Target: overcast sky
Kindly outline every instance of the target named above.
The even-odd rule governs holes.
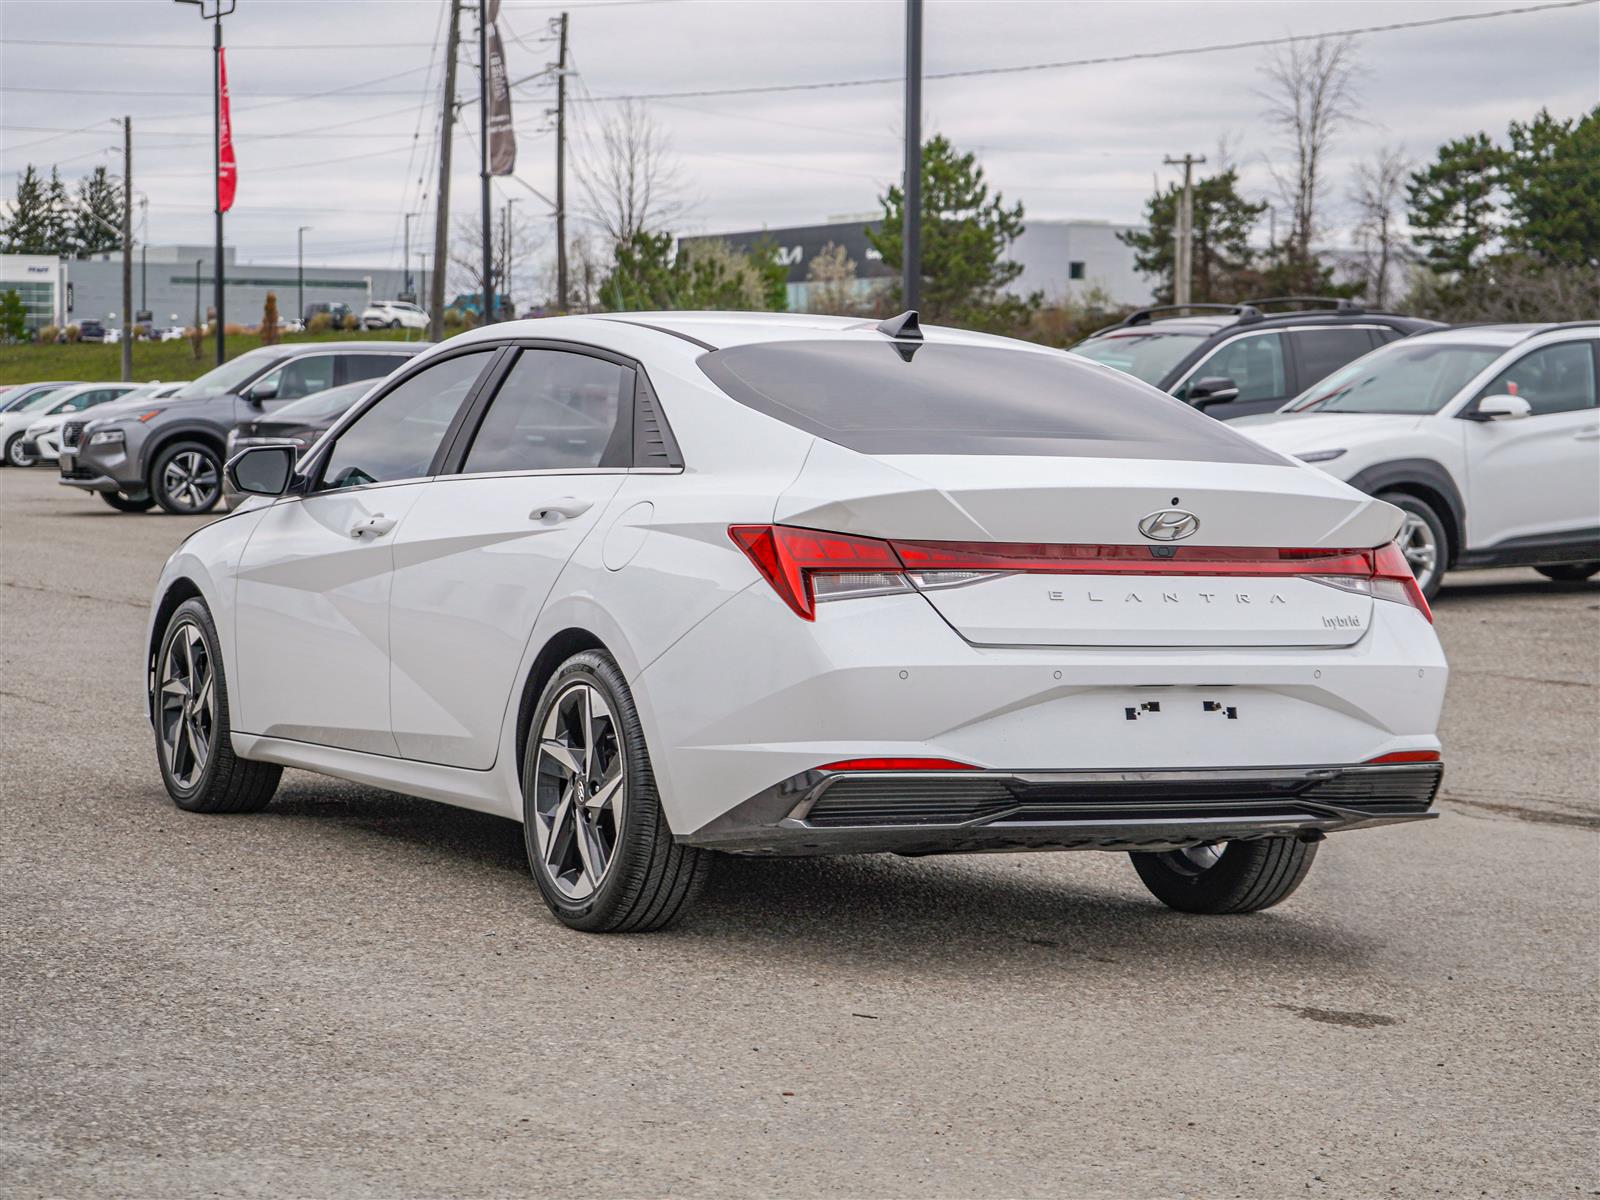
[[[431,208],[445,0],[241,0],[224,23],[241,185],[226,235],[245,261],[293,262],[296,226],[306,224],[307,261],[379,266],[400,264],[403,212]],[[1279,140],[1262,122],[1262,48],[1154,60],[927,82],[924,126],[979,154],[991,182],[1035,217],[1137,220],[1166,154],[1215,153],[1226,136],[1254,195],[1271,191],[1265,164]],[[103,162],[120,171],[120,135],[110,118],[134,117],[136,191],[147,197],[150,243],[210,240],[210,28],[189,5],[162,0],[9,0],[0,7],[0,194],[10,196],[23,163],[57,164],[70,180]],[[570,12],[576,156],[607,96],[894,76],[903,69],[903,6],[896,0],[607,0],[556,5],[505,2],[501,17],[512,79],[537,73],[555,53],[539,40],[562,7]],[[710,232],[807,223],[873,210],[885,183],[899,178],[903,96],[897,83],[877,86],[649,101],[649,113],[669,137],[693,206],[675,232]],[[1349,165],[1386,142],[1426,158],[1442,140],[1480,129],[1502,137],[1507,123],[1546,107],[1565,118],[1600,103],[1600,7],[1592,5],[1360,37],[1364,122],[1341,135],[1330,168],[1330,198],[1342,205]],[[1514,8],[1518,0],[1167,3],[929,0],[925,18],[925,68],[929,73],[1155,51]],[[545,113],[554,89],[530,82],[515,93],[519,178],[546,195],[554,189],[554,142]],[[473,109],[457,128],[453,210],[478,204]],[[515,196],[522,216],[537,217],[541,204],[524,186],[497,179],[496,202]],[[474,89],[475,38],[470,14],[464,19],[463,82]],[[414,248],[426,238],[425,218],[412,221]]]

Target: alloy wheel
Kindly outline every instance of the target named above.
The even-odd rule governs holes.
[[[162,486],[167,495],[176,506],[189,511],[197,511],[207,507],[217,499],[220,478],[216,464],[205,454],[197,450],[188,450],[175,455],[165,466],[162,473]]]
[[[7,446],[7,455],[10,465],[17,467],[30,467],[34,460],[23,450],[23,439],[22,435],[16,435]]]
[[[613,863],[623,830],[626,775],[619,722],[602,693],[591,684],[577,680],[557,694],[538,733],[539,739],[535,761],[535,830],[538,853],[551,882],[568,901],[583,901],[597,892]]]
[[[198,626],[186,620],[169,639],[161,670],[157,704],[158,731],[164,763],[173,781],[184,791],[197,786],[212,755],[217,725],[215,674],[207,646]]]
[[[1431,525],[1418,514],[1407,511],[1397,540],[1420,588],[1425,592],[1431,582],[1438,565],[1439,548]]]

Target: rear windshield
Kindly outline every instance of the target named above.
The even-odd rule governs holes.
[[[1248,463],[1281,463],[1281,459],[1182,402],[1062,354],[969,345],[797,340],[751,344],[707,353],[698,362],[710,379],[736,401],[795,427],[857,451],[878,454],[966,454],[1193,459]]]

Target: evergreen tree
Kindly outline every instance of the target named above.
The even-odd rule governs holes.
[[[1252,269],[1254,255],[1247,239],[1268,207],[1266,201],[1252,203],[1239,194],[1237,170],[1232,168],[1194,183],[1194,208],[1192,297],[1196,302],[1223,303],[1241,300],[1259,287],[1259,277]],[[1172,302],[1176,227],[1182,192],[1181,184],[1174,184],[1149,196],[1145,205],[1146,230],[1119,233],[1117,238],[1134,250],[1136,268],[1143,274],[1160,279],[1155,294],[1161,303]]]
[[[0,237],[7,254],[53,254],[56,250],[50,241],[50,223],[48,217],[46,189],[33,165],[28,163],[18,178],[15,198],[9,207]]]
[[[74,253],[74,225],[72,207],[66,185],[60,176],[58,168],[52,167],[50,180],[45,190],[47,243],[51,247],[46,252],[66,257]]]
[[[782,273],[776,276],[778,287],[774,290],[775,249],[758,247],[754,253],[746,254],[720,241],[681,245],[674,256],[672,234],[638,231],[616,247],[612,271],[601,287],[598,300],[607,311],[632,311],[666,309],[691,310],[769,310],[775,300],[781,306],[785,298]]]
[[[1004,259],[1007,248],[1024,230],[1022,203],[1007,208],[998,192],[992,198],[974,154],[959,154],[945,137],[939,134],[923,144],[921,161],[922,315],[931,320],[984,328],[1013,327],[1025,321],[1028,310],[1042,303],[1042,293],[1023,301],[1001,291],[1022,273],[1022,265]],[[892,184],[880,199],[884,215],[880,228],[866,230],[867,241],[879,252],[885,265],[898,271],[901,266],[905,195],[900,187]],[[890,290],[896,304],[900,304],[898,287]]]
[[[1499,232],[1495,196],[1504,153],[1482,132],[1441,145],[1434,161],[1412,175],[1408,187],[1409,221],[1428,266],[1438,273],[1460,275],[1470,272]]]
[[[0,342],[10,344],[27,340],[26,311],[22,301],[16,290],[10,288],[0,295]]]
[[[1557,120],[1543,109],[1527,124],[1512,122],[1500,174],[1507,197],[1506,237],[1509,245],[1551,264],[1600,267],[1600,107],[1575,122]]]
[[[71,211],[71,239],[74,252],[80,255],[98,253],[120,249],[121,237],[117,231],[121,228],[123,200],[121,182],[110,176],[104,166],[97,166],[91,175],[78,181],[76,192],[78,201]]]

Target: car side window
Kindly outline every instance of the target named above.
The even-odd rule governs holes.
[[[1226,344],[1198,366],[1190,376],[1191,381],[1208,378],[1230,378],[1239,388],[1238,401],[1269,400],[1286,396],[1288,391],[1283,335],[1276,333],[1266,333],[1238,338]]]
[[[389,354],[351,354],[343,357],[341,383],[349,383],[379,378],[393,372],[410,360],[409,356]]]
[[[1313,385],[1344,365],[1369,352],[1373,347],[1370,331],[1364,328],[1332,327],[1324,329],[1304,330],[1292,334],[1300,375],[1300,385],[1302,389]]]
[[[631,449],[631,423],[623,420],[624,398],[632,398],[633,370],[596,357],[558,350],[523,350],[486,412],[462,467],[463,473],[579,469],[628,465]]]
[[[338,437],[326,461],[317,490],[333,490],[425,476],[453,418],[495,350],[488,349],[443,360],[417,373],[381,397]]]
[[[280,369],[280,377],[277,392],[273,398],[280,401],[296,399],[333,386],[337,359],[332,355],[314,355],[291,360]]]
[[[1534,416],[1582,410],[1597,407],[1597,396],[1594,357],[1589,339],[1547,345],[1514,362],[1481,391],[1478,398],[1507,394],[1516,395],[1527,401]]]

